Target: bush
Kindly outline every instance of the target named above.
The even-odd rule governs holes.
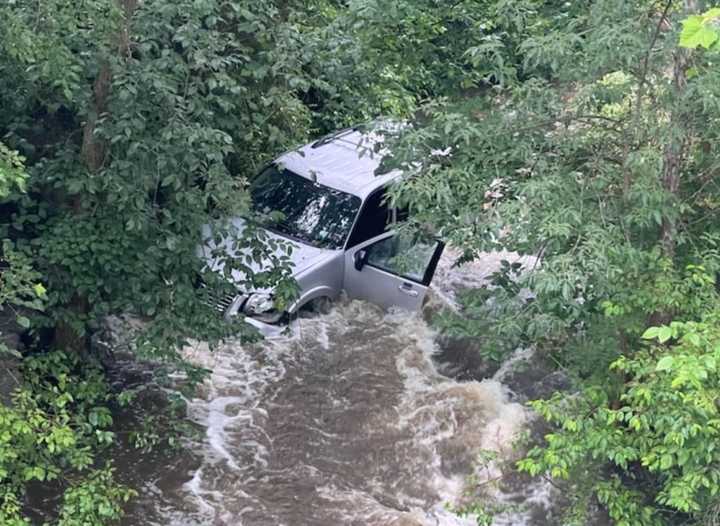
[[[25,358],[21,365],[24,381],[14,395],[12,407],[0,406],[0,520],[1,524],[24,524],[20,503],[29,482],[56,483],[60,489],[67,487],[59,523],[65,525],[88,524],[101,524],[120,516],[120,503],[128,500],[134,492],[114,482],[109,465],[99,470],[93,469],[97,463],[96,453],[113,443],[114,435],[109,429],[113,421],[108,405],[111,399],[111,394],[100,369],[81,362],[77,355],[57,351]]]
[[[702,521],[705,513],[715,508],[720,500],[720,449],[716,446],[720,431],[720,409],[717,402],[720,391],[720,311],[701,322],[676,322],[648,329],[643,337],[653,343],[630,356],[622,356],[611,365],[611,370],[625,379],[619,396],[615,401],[601,388],[589,388],[573,398],[558,394],[551,400],[534,402],[533,407],[558,429],[545,437],[546,446],[532,449],[520,465],[521,469],[533,475],[546,473],[556,478],[569,480],[574,490],[593,493],[619,525],[637,525],[678,524],[684,521]],[[572,481],[593,481],[588,488]]]

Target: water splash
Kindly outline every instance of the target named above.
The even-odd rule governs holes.
[[[289,334],[249,346],[232,341],[211,353],[201,342],[183,351],[188,359],[214,371],[208,381],[188,406],[189,417],[206,431],[200,441],[190,446],[200,457],[200,465],[192,468],[185,482],[162,492],[161,506],[148,501],[127,519],[126,524],[205,525],[329,525],[462,526],[475,524],[474,517],[458,517],[446,505],[462,503],[471,475],[481,485],[503,476],[502,461],[476,462],[486,451],[494,451],[499,459],[512,457],[513,438],[532,418],[526,407],[512,401],[500,371],[492,380],[460,382],[439,374],[432,356],[438,352],[436,334],[420,316],[401,312],[385,312],[364,302],[342,302],[327,315],[296,321]],[[507,256],[497,255],[479,266],[452,268],[451,258],[445,258],[438,269],[437,291],[453,305],[458,284],[477,285]],[[539,486],[511,494],[489,483],[486,497],[501,502],[523,500],[545,507],[548,497]],[[497,515],[496,524],[530,525],[529,514],[521,510]],[[155,517],[139,516],[153,506]]]

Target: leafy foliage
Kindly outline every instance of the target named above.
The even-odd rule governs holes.
[[[680,46],[693,49],[699,48],[712,49],[716,49],[718,40],[720,39],[720,32],[718,28],[720,21],[720,8],[713,8],[700,15],[692,15],[683,21],[683,29],[680,38]]]
[[[472,46],[481,44],[489,31],[487,10],[492,3],[485,0],[460,0],[450,5],[426,0],[402,0],[389,3],[378,0],[352,0],[348,2],[318,2],[295,15],[294,22],[303,39],[303,69],[308,78],[299,84],[306,90],[303,99],[314,112],[315,122],[322,131],[330,131],[340,125],[352,125],[385,116],[408,117],[416,109],[418,101],[447,93],[455,93],[482,81],[466,52]]]
[[[118,519],[122,516],[122,505],[135,495],[133,491],[115,484],[112,477],[112,469],[108,468],[94,472],[80,484],[69,489],[65,494],[58,526],[83,526],[87,524],[105,524]]]
[[[716,506],[720,475],[717,470],[718,456],[715,446],[720,421],[716,402],[718,394],[717,320],[712,318],[701,322],[674,322],[669,325],[649,328],[643,337],[659,342],[675,342],[672,346],[657,345],[620,358],[611,365],[611,369],[625,378],[615,406],[608,404],[607,393],[598,388],[588,389],[580,396],[569,399],[557,395],[553,400],[535,403],[534,407],[549,421],[558,424],[559,430],[546,437],[547,447],[534,449],[519,465],[534,475],[546,471],[556,477],[590,481],[593,469],[605,469],[609,465],[613,467],[608,481],[597,481],[595,491],[618,524],[678,524],[675,509],[688,515],[702,513]],[[620,480],[631,469],[632,478]],[[654,479],[658,484],[647,484]]]
[[[8,240],[4,240],[0,254],[0,309],[5,309],[13,312],[19,326],[28,329],[30,325],[30,319],[25,315],[30,312],[43,310],[46,298],[46,291],[41,281],[41,275],[33,270],[27,258],[13,249],[12,243]],[[17,355],[17,350],[8,348],[6,344],[0,342],[0,353],[9,353]]]
[[[435,100],[424,107],[424,118],[394,144],[395,163],[409,174],[395,190],[394,199],[410,208],[418,225],[431,225],[471,259],[488,250],[508,250],[537,257],[538,262],[511,280],[510,286],[492,286],[465,295],[464,318],[447,316],[442,321],[446,330],[482,337],[490,354],[502,356],[504,344],[534,344],[572,375],[580,392],[537,403],[536,407],[558,429],[520,465],[525,470],[569,479],[576,523],[584,525],[588,502],[598,498],[619,524],[677,524],[679,520],[700,523],[717,505],[718,482],[711,474],[717,462],[711,452],[713,439],[698,430],[702,426],[712,436],[715,415],[686,405],[714,398],[720,383],[704,361],[713,351],[712,345],[674,341],[686,333],[709,339],[717,312],[718,232],[717,137],[720,114],[717,67],[712,53],[691,52],[680,47],[712,47],[715,28],[715,10],[699,15],[694,2],[602,2],[531,2],[495,3],[496,44],[471,51],[496,83],[468,101]],[[701,382],[691,387],[665,370],[677,354],[693,354],[683,362],[683,378]],[[665,345],[648,351],[640,338],[649,325]],[[528,289],[531,301],[519,301],[518,290]]]
[[[34,456],[8,458],[14,486],[6,498],[7,521],[19,517],[25,464],[32,480],[82,471],[88,476],[66,492],[67,513],[61,512],[61,524],[71,524],[80,509],[92,524],[114,519],[125,494],[110,487],[108,470],[89,475],[94,451],[114,439],[107,431],[107,399],[86,408],[89,393],[73,393],[66,379],[82,363],[93,364],[87,345],[108,314],[129,314],[144,319],[143,330],[132,347],[142,356],[174,366],[196,380],[203,372],[183,362],[177,351],[191,337],[215,342],[231,335],[249,338],[255,333],[239,320],[227,325],[210,306],[216,297],[235,292],[237,287],[274,289],[279,308],[291,302],[296,291],[289,277],[289,247],[276,242],[259,228],[264,218],[254,217],[240,234],[227,219],[251,215],[247,181],[266,162],[316,133],[386,114],[409,116],[420,99],[451,86],[466,85],[475,77],[463,50],[483,32],[479,11],[485,2],[466,0],[447,10],[433,2],[400,2],[393,6],[395,19],[387,17],[386,6],[379,2],[203,0],[85,0],[81,2],[12,0],[0,4],[0,96],[4,103],[0,119],[0,203],[4,260],[2,298],[4,304],[24,307],[19,321],[35,335],[50,334],[50,341],[35,338],[45,357],[23,363],[31,385],[19,393],[13,412],[19,419],[37,409],[43,434],[56,429],[68,439],[50,452],[39,449]],[[209,272],[197,248],[203,245],[217,257],[221,272]],[[9,434],[20,453],[40,429]],[[150,447],[160,439],[150,433],[137,433],[137,444]],[[213,248],[230,239],[236,258]],[[35,375],[35,368],[55,379],[52,390]],[[45,396],[46,389],[66,405],[58,407]],[[84,374],[99,381],[100,375],[89,365]],[[228,283],[230,274],[243,276],[243,283]]]
[[[18,153],[7,148],[4,144],[0,143],[0,201],[9,197],[11,191],[17,189],[22,191],[27,177],[24,168],[24,159]]]
[[[716,506],[715,453],[709,450],[717,416],[709,403],[718,388],[713,351],[717,305],[715,278],[720,267],[718,157],[720,126],[717,7],[701,13],[694,2],[501,0],[411,1],[86,0],[82,2],[9,0],[0,5],[0,138],[0,237],[3,241],[0,303],[18,310],[20,324],[54,331],[50,351],[24,361],[25,384],[4,416],[9,425],[1,512],[5,522],[20,524],[22,492],[26,480],[73,477],[60,523],[113,521],[129,493],[111,483],[111,471],[95,467],[93,452],[113,440],[102,374],[83,360],[90,337],[108,314],[130,313],[147,322],[134,348],[157,361],[172,362],[195,378],[202,372],[183,364],[176,350],[191,337],[216,341],[230,335],[251,336],[241,320],[227,326],[206,304],[236,288],[225,279],[237,270],[247,288],[275,288],[280,307],[293,299],[287,246],[272,242],[260,227],[264,218],[255,217],[240,234],[227,219],[251,215],[247,181],[268,159],[317,133],[385,115],[414,120],[392,144],[395,161],[407,174],[393,198],[411,210],[415,228],[434,229],[471,259],[486,250],[505,249],[536,256],[539,262],[528,270],[507,266],[485,288],[464,294],[464,317],[442,315],[443,329],[482,338],[488,357],[498,360],[516,345],[534,344],[573,374],[580,393],[536,404],[558,429],[521,464],[526,470],[573,479],[577,518],[591,498],[599,499],[620,524],[669,523],[678,516],[697,521]],[[230,237],[238,258],[216,249],[223,272],[208,272],[197,250],[203,244],[209,251]],[[159,438],[148,432],[137,437],[140,446],[151,446]],[[659,340],[652,348],[643,343],[642,334]]]
[[[29,357],[22,361],[21,373],[23,381],[14,395],[12,407],[0,406],[0,490],[3,496],[0,518],[3,524],[24,524],[20,503],[27,483],[33,481],[72,484],[67,492],[59,524],[100,524],[119,517],[119,505],[130,498],[135,492],[114,483],[111,469],[93,470],[97,462],[95,453],[113,443],[114,434],[108,430],[113,420],[107,405],[111,396],[101,370],[82,363],[77,355],[57,352]]]
[[[8,240],[3,240],[0,249],[0,309],[12,309],[16,315],[17,323],[26,328],[29,327],[30,321],[17,308],[25,308],[42,310],[46,291],[40,280],[40,275],[32,269],[31,264],[26,257],[14,250],[12,243]],[[10,150],[0,142],[0,208],[3,200],[9,199],[13,195],[23,191],[27,175],[24,169],[23,160],[16,152]],[[9,349],[5,343],[0,342],[0,353],[15,353],[18,351]]]

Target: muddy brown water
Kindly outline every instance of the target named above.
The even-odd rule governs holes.
[[[187,445],[188,455],[175,458],[169,467],[133,465],[142,494],[131,508],[123,524],[244,526],[277,525],[418,525],[447,526],[477,524],[474,516],[463,517],[451,512],[448,507],[463,502],[471,475],[480,484],[501,477],[501,462],[480,461],[492,450],[501,458],[512,459],[512,441],[532,418],[527,409],[516,401],[500,377],[460,382],[441,373],[437,335],[420,315],[384,311],[364,302],[343,302],[326,315],[297,320],[287,335],[249,346],[231,342],[211,353],[202,342],[184,350],[187,358],[214,371],[195,398],[188,401],[188,417],[202,429],[199,439]],[[495,517],[495,525],[548,524],[550,490],[545,485],[531,482],[510,489],[487,483],[484,499],[509,505]],[[458,286],[479,284],[503,256],[497,255],[460,272],[445,259],[439,270],[434,292],[435,300],[451,305]]]
[[[201,395],[189,403],[189,417],[205,430],[201,440],[189,447],[200,457],[199,465],[188,471],[182,484],[161,489],[152,483],[126,520],[126,524],[298,525],[373,524],[459,525],[476,523],[470,518],[459,518],[445,507],[461,498],[467,478],[476,468],[476,455],[488,449],[508,454],[512,438],[528,418],[525,408],[511,401],[501,382],[491,379],[480,382],[456,382],[438,373],[431,356],[437,351],[434,335],[422,318],[402,313],[385,313],[366,303],[352,302],[337,306],[329,315],[299,321],[292,336],[245,347],[233,343],[212,354],[201,344],[185,351],[189,358],[214,370]]]
[[[385,312],[370,304],[354,301],[337,304],[329,314],[296,320],[287,335],[247,346],[232,341],[212,353],[200,342],[183,350],[189,360],[214,370],[211,377],[188,403],[188,417],[201,432],[185,445],[185,453],[168,457],[158,454],[141,457],[129,450],[115,460],[120,476],[141,491],[124,520],[123,525],[194,526],[333,526],[337,525],[456,526],[476,524],[476,517],[455,515],[449,508],[467,500],[466,494],[480,483],[484,502],[499,506],[494,525],[554,525],[551,515],[552,490],[548,485],[515,477],[509,484],[492,483],[503,478],[503,460],[513,460],[513,440],[532,420],[532,416],[502,381],[513,365],[502,366],[490,379],[458,381],[447,374],[454,364],[438,364],[438,337],[422,316],[399,312]],[[505,255],[492,255],[483,261],[460,270],[453,269],[449,257],[441,262],[433,292],[435,301],[452,307],[456,289],[481,283]],[[499,460],[488,461],[488,451]]]

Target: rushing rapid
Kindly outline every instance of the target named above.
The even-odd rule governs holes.
[[[490,484],[501,475],[500,461],[512,457],[512,441],[531,418],[526,408],[515,402],[498,378],[460,382],[439,373],[433,358],[437,353],[436,335],[421,316],[400,312],[386,312],[364,302],[347,302],[337,305],[329,314],[296,320],[288,335],[247,346],[231,342],[212,353],[201,343],[185,350],[188,359],[214,370],[210,379],[188,404],[189,418],[204,429],[201,438],[189,447],[198,460],[172,483],[155,479],[146,482],[146,491],[127,518],[125,524],[192,525],[408,525],[476,525],[474,516],[461,517],[450,510],[464,503],[466,491],[486,484],[488,498],[501,501],[510,497]],[[440,269],[441,283],[438,296],[452,302],[452,279],[458,278],[447,264]],[[495,524],[526,523],[527,512],[517,509],[496,515]],[[545,490],[536,488],[526,496],[543,506]]]

